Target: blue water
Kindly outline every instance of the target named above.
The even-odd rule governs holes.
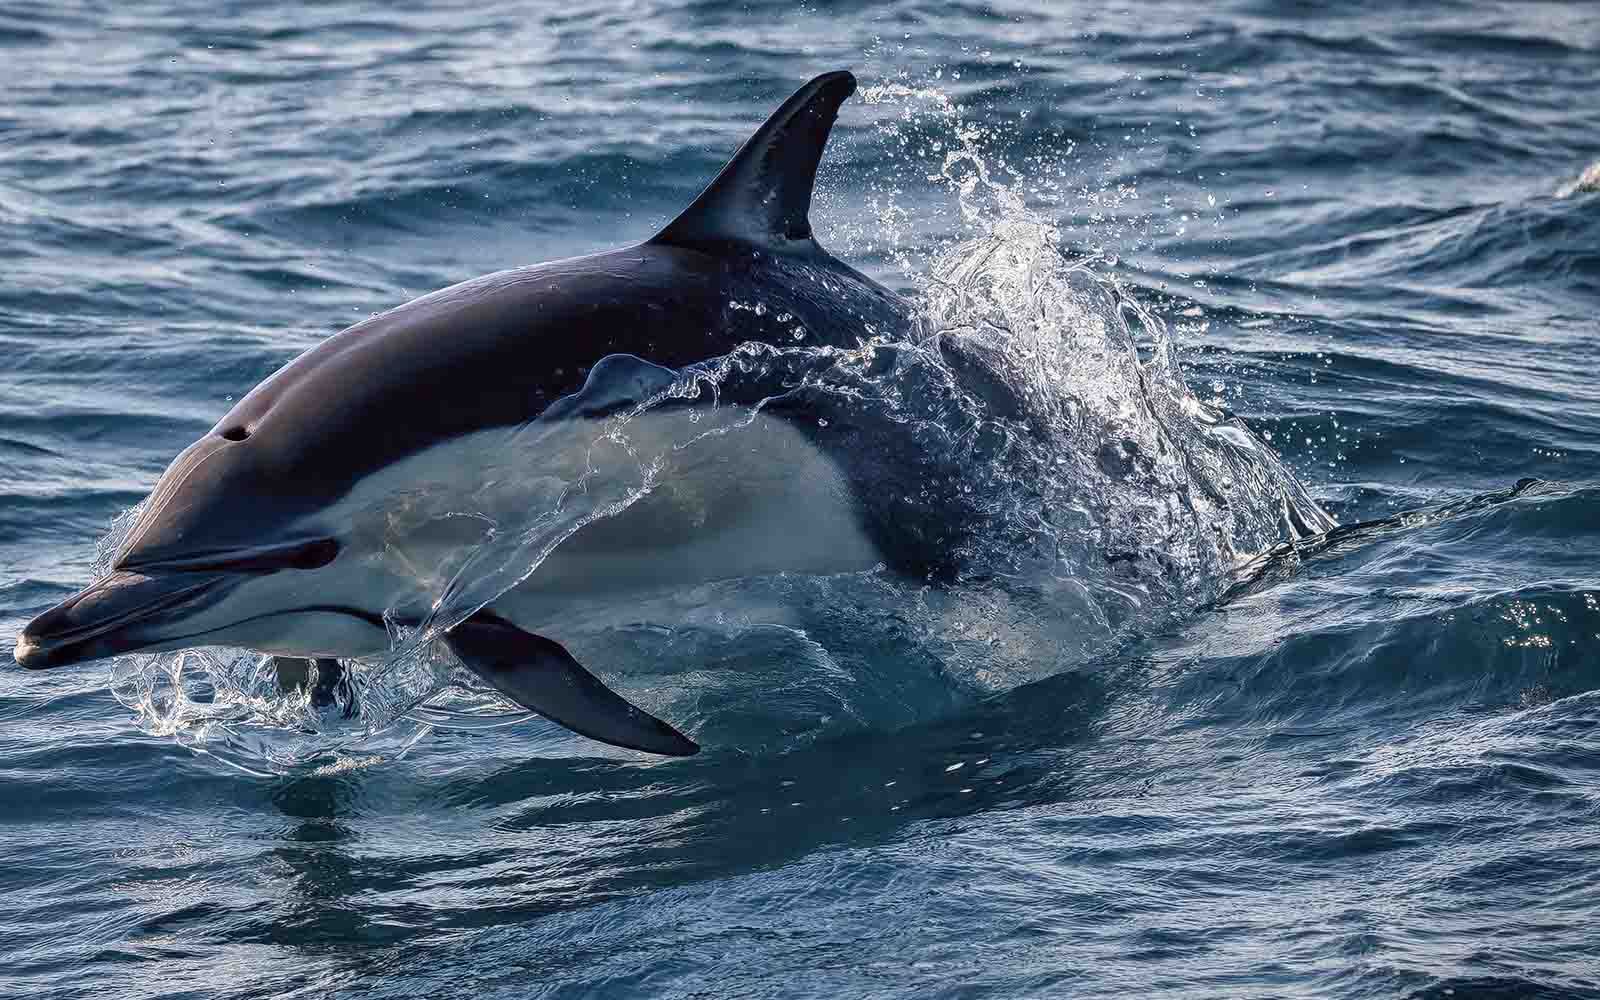
[[[0,996],[387,997],[1600,996],[1600,196],[1579,180],[1600,158],[1600,18],[1586,5],[1154,4],[1130,10],[1043,3],[802,6],[713,0],[540,6],[183,3],[0,5],[0,640],[92,578],[97,542],[175,455],[266,373],[348,323],[458,279],[643,238],[676,213],[774,105],[816,71],[853,67],[866,90],[841,113],[812,216],[822,242],[889,285],[923,295],[927,271],[1016,211],[1057,228],[1062,246],[1167,324],[1195,395],[1241,415],[1341,522],[1436,512],[1255,566],[1233,590],[1077,660],[975,690],[913,677],[929,667],[891,642],[857,658],[857,673],[920,693],[911,722],[893,697],[819,691],[810,659],[840,652],[877,607],[852,606],[801,649],[790,634],[641,624],[766,679],[705,694],[690,722],[818,703],[826,720],[799,733],[749,731],[685,762],[603,751],[541,723],[425,731],[409,751],[253,774],[146,724],[108,690],[108,663],[0,678]],[[977,161],[1017,207],[970,206],[955,189]],[[987,624],[1025,641],[1030,618],[989,603]]]

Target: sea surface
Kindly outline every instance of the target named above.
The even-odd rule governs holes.
[[[1031,402],[1032,445],[948,450],[996,525],[982,573],[952,585],[787,576],[657,596],[618,620],[574,622],[598,672],[705,744],[699,757],[666,761],[604,747],[497,707],[440,664],[353,668],[365,700],[346,719],[250,686],[255,661],[216,652],[0,675],[0,997],[1600,997],[1600,47],[1600,12],[1583,3],[1207,4],[654,2],[506,4],[68,3],[0,3],[0,639],[93,578],[101,543],[176,455],[262,378],[342,326],[476,274],[643,240],[673,216],[776,105],[816,72],[852,68],[862,91],[843,108],[819,181],[812,223],[831,251],[926,306],[930,332],[985,346],[989,375]],[[861,397],[957,444],[1009,426],[962,394],[931,402],[889,375]],[[1161,440],[1196,458],[1181,468],[1143,462]]]

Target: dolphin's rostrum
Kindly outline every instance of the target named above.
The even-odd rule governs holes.
[[[395,567],[370,525],[397,517],[430,484],[475,476],[495,461],[495,442],[509,431],[582,425],[637,403],[683,370],[751,343],[790,346],[797,329],[816,347],[856,348],[871,333],[907,330],[911,311],[902,299],[829,255],[813,238],[808,215],[818,162],[840,105],[856,88],[851,74],[837,71],[808,82],[772,115],[687,210],[645,244],[492,274],[427,295],[339,332],[262,382],[167,468],[103,579],[32,620],[19,638],[14,657],[26,668],[52,667],[124,653],[217,645],[320,660],[371,655],[390,648],[389,616],[422,613],[438,596]],[[731,440],[703,464],[694,514],[655,494],[569,538],[520,586],[448,629],[444,641],[466,666],[514,701],[596,741],[662,754],[693,754],[695,742],[612,692],[545,632],[560,634],[561,610],[597,591],[762,572],[853,569],[882,564],[921,575],[932,573],[958,527],[913,522],[892,506],[907,490],[883,466],[893,458],[847,419],[830,422],[801,407],[772,405],[761,412],[762,456]]]

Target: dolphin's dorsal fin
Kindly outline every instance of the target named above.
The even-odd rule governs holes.
[[[649,242],[712,251],[751,246],[783,252],[815,250],[808,214],[818,164],[841,103],[856,90],[856,80],[847,70],[817,76],[798,90],[763,124],[689,207]]]

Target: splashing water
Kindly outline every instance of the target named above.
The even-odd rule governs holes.
[[[877,572],[728,580],[630,603],[627,622],[574,623],[579,660],[602,665],[655,664],[654,676],[623,676],[617,684],[631,699],[678,721],[710,743],[770,746],[851,725],[886,728],[936,716],[975,698],[1085,663],[1216,598],[1239,565],[1273,546],[1334,526],[1272,452],[1238,420],[1200,401],[1185,385],[1166,325],[1110,278],[1103,254],[1070,255],[1057,229],[1028,210],[1016,184],[1002,182],[981,149],[983,136],[940,91],[895,85],[864,89],[868,104],[892,112],[881,134],[897,144],[914,125],[935,164],[920,175],[953,193],[961,238],[923,256],[905,246],[908,216],[884,202],[874,231],[851,230],[848,241],[883,243],[917,288],[918,328],[906,338],[866,337],[858,351],[753,343],[699,366],[607,424],[570,467],[550,467],[549,428],[534,424],[510,433],[495,465],[518,470],[515,494],[465,510],[430,503],[425,491],[383,514],[392,557],[412,565],[411,548],[446,523],[464,539],[435,578],[433,607],[419,627],[401,628],[390,613],[391,653],[345,664],[350,681],[331,705],[315,705],[308,689],[281,690],[271,656],[217,649],[121,657],[113,669],[112,688],[145,728],[248,769],[279,772],[342,756],[378,757],[402,753],[436,726],[493,727],[528,718],[479,686],[435,641],[440,634],[528,578],[572,534],[674,483],[674,475],[715,439],[747,432],[763,407],[725,404],[723,390],[739,379],[803,388],[820,412],[847,410],[853,420],[895,424],[929,472],[915,502],[932,511],[957,511],[976,526],[957,551],[955,582],[938,587]],[[137,508],[118,519],[101,548],[100,572],[135,519]]]
[[[1590,165],[1574,180],[1560,187],[1555,194],[1557,198],[1568,198],[1580,194],[1600,191],[1600,161]]]

